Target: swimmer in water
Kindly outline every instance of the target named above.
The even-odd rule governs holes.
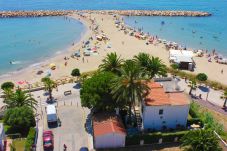
[[[13,64],[13,62],[11,61],[8,63]]]

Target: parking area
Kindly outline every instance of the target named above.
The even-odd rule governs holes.
[[[82,147],[89,147],[88,144],[88,136],[84,127],[85,119],[85,112],[82,108],[73,106],[62,106],[58,107],[58,115],[61,121],[61,126],[56,128],[51,129],[54,133],[54,143],[55,141],[54,147],[54,151],[62,151],[63,149],[63,145],[66,144],[67,148],[68,151],[77,151]]]
[[[53,132],[54,136],[54,151],[63,151],[64,147],[64,143],[67,147],[67,151],[79,151],[81,147],[86,147],[91,149],[92,147],[92,139],[91,135],[86,132],[85,125],[87,116],[89,112],[89,109],[82,108],[80,104],[80,99],[79,90],[75,89],[74,89],[72,94],[66,96],[62,96],[63,92],[59,93],[59,91],[54,95],[57,99],[56,98],[56,102],[52,103],[56,106],[57,112],[57,116],[59,117],[61,125],[53,127],[48,127],[47,120],[47,118],[45,106],[47,105],[43,99],[41,103],[41,108],[39,108],[43,110],[43,117],[39,122],[40,126],[40,130],[43,126],[43,131],[47,130],[51,130]],[[43,150],[42,145],[41,147],[42,142],[40,143],[39,144],[39,151]]]

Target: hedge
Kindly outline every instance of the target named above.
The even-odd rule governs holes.
[[[25,151],[30,151],[32,147],[32,146],[34,143],[36,135],[36,129],[32,127],[31,127],[28,134],[25,144]]]
[[[126,138],[126,145],[139,145],[141,140],[144,140],[144,144],[151,144],[158,143],[160,138],[162,138],[162,142],[164,143],[169,142],[174,142],[174,140],[177,136],[178,138],[178,140],[185,135],[188,131],[179,131],[177,132],[162,132],[148,133],[144,134],[128,135]]]

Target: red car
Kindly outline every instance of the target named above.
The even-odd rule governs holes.
[[[54,148],[54,136],[52,132],[53,131],[44,131],[43,134],[43,144],[44,150],[49,150],[49,149],[53,150]]]

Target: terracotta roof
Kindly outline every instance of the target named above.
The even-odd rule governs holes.
[[[126,135],[126,131],[122,122],[115,114],[99,114],[101,113],[97,114],[93,117],[93,130],[94,136],[99,136],[111,133],[117,133]]]
[[[150,89],[147,96],[145,100],[145,104],[148,106],[153,106],[170,105],[185,105],[189,104],[189,100],[188,99],[183,92],[176,92],[166,93],[163,87],[163,86],[156,82],[149,82],[148,85]]]

